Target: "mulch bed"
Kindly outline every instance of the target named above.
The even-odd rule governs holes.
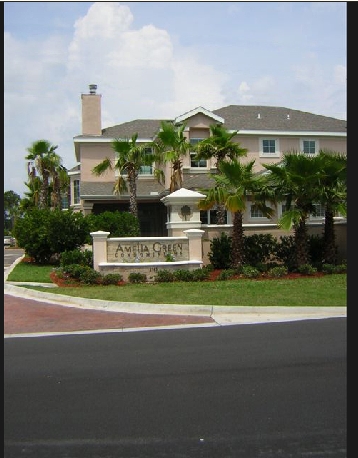
[[[293,280],[299,278],[304,278],[321,277],[325,274],[321,272],[318,272],[312,275],[305,275],[297,273],[290,273],[284,276],[278,278],[270,277],[263,275],[261,277],[253,278],[251,279],[256,281],[265,280],[278,280],[276,279],[285,280]],[[80,287],[84,285],[79,282],[73,279],[67,278],[60,278],[57,276],[55,271],[50,273],[51,281],[60,287]],[[218,269],[214,269],[214,270],[210,272],[210,276],[206,281],[212,282],[217,280],[222,270]],[[233,280],[244,279],[249,279],[241,275],[237,275],[229,279]],[[129,284],[121,280],[117,285],[122,286]]]

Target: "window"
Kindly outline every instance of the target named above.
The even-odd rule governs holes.
[[[206,168],[207,166],[207,160],[203,159],[202,159],[198,161],[194,159],[196,153],[194,152],[190,152],[190,160],[191,158],[190,167],[193,168]],[[190,144],[195,145],[204,139],[202,138],[191,138],[190,140]]]
[[[310,154],[315,155],[318,150],[318,148],[317,141],[313,140],[302,140],[301,144],[301,148],[302,152],[306,154]]]
[[[251,218],[265,218],[265,216],[261,210],[255,205],[251,205],[251,207],[250,214]]]
[[[325,216],[325,207],[323,205],[319,204],[314,204],[315,210],[315,211],[314,215],[311,215],[311,217],[316,218],[324,218]]]
[[[212,209],[213,210],[205,210],[200,211],[200,219],[203,225],[204,224],[217,224],[217,211]],[[228,224],[228,215],[226,211],[225,212],[225,224]]]
[[[64,210],[69,208],[68,201],[68,195],[67,193],[63,193],[61,196],[61,209]]]
[[[278,139],[266,139],[262,138],[261,140],[260,138],[260,157],[279,157],[280,154],[279,149],[279,143]]]
[[[80,181],[78,180],[74,180],[73,185],[73,200],[75,205],[80,203]]]
[[[153,166],[151,165],[147,166],[142,166],[139,171],[139,175],[152,175],[153,173]],[[149,155],[152,154],[152,150],[150,147],[146,147],[144,152]]]

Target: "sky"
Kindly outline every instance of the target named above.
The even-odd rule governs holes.
[[[212,110],[231,105],[261,105],[283,107],[346,120],[347,92],[347,2],[209,2],[205,1],[193,2],[10,2],[4,1],[4,191],[14,191],[22,197],[26,191],[27,169],[25,157],[33,142],[43,139],[58,147],[56,151],[63,160],[63,165],[69,169],[76,165],[73,138],[81,133],[81,93],[89,93],[89,84],[97,84],[97,93],[102,95],[102,128],[137,119],[172,119],[199,106]]]

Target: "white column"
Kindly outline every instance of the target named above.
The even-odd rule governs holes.
[[[202,239],[202,237],[205,232],[204,230],[196,229],[190,229],[183,231],[187,237],[189,242],[189,260],[193,262],[193,260],[202,262],[203,258]]]
[[[93,241],[93,268],[99,272],[99,268],[98,266],[100,262],[107,262],[107,239],[110,233],[110,232],[99,231],[90,233],[92,237]]]

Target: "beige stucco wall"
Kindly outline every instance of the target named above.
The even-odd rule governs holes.
[[[91,144],[83,143],[81,146],[81,181],[87,181],[104,182],[108,182],[115,183],[115,172],[110,170],[106,172],[100,176],[96,176],[92,173],[92,169],[101,162],[107,157],[114,161],[114,152],[109,142],[107,143],[99,143]]]

